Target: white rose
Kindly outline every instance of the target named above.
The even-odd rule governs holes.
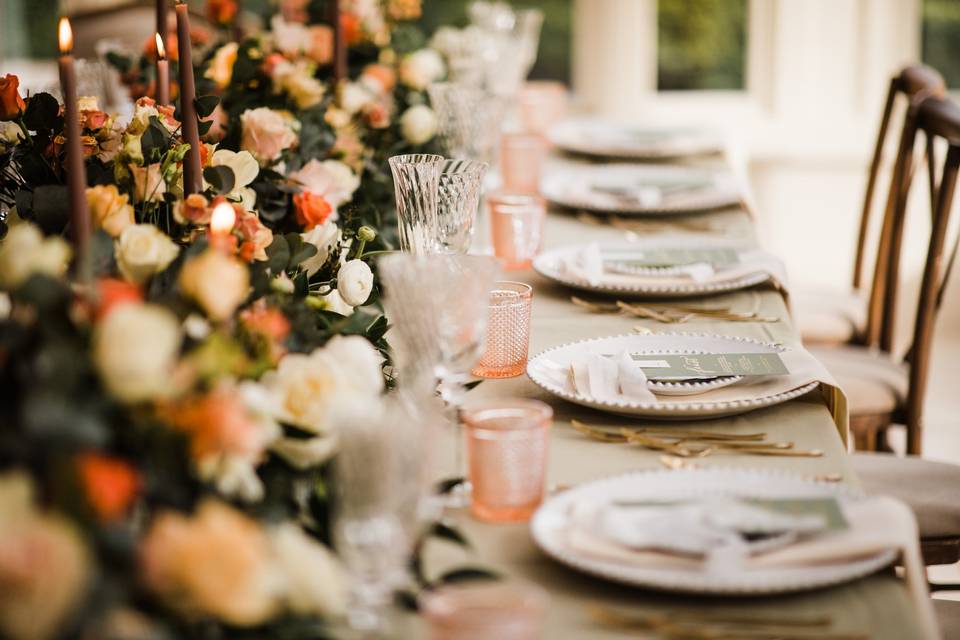
[[[272,528],[269,533],[270,542],[280,570],[286,578],[287,587],[285,600],[289,609],[295,614],[304,615],[337,616],[345,612],[347,601],[347,591],[344,571],[331,551],[304,533],[299,525],[292,523],[284,523]]]
[[[126,280],[142,285],[150,276],[164,271],[179,253],[180,249],[168,236],[152,224],[134,224],[126,227],[115,244],[115,252],[119,270]]]
[[[70,246],[60,237],[45,238],[38,227],[29,223],[21,223],[12,227],[0,245],[0,286],[9,289],[15,288],[33,274],[38,273],[56,277],[60,277],[66,273],[71,254]]]
[[[329,220],[322,224],[317,225],[308,231],[301,234],[302,240],[317,247],[317,253],[300,264],[310,277],[321,268],[328,258],[330,253],[340,240],[340,230],[334,221]]]
[[[337,289],[345,302],[353,306],[359,306],[365,303],[369,297],[373,287],[373,274],[368,264],[358,259],[348,260],[339,270],[337,277]]]
[[[210,61],[209,65],[204,74],[205,77],[214,81],[218,88],[223,89],[228,86],[232,78],[233,69],[237,56],[239,44],[235,42],[229,42],[218,49]]]
[[[437,130],[437,119],[433,109],[424,105],[417,105],[407,109],[402,115],[400,121],[401,131],[404,138],[409,142],[416,145],[423,144],[433,138]]]
[[[384,357],[364,338],[360,336],[348,336],[338,335],[331,339],[324,347],[326,354],[346,370],[341,373],[351,378],[351,385],[356,389],[378,396],[384,390],[384,383],[381,371]]]
[[[189,259],[180,271],[178,282],[181,291],[198,303],[211,319],[221,321],[229,319],[249,294],[249,268],[236,258],[211,247],[198,256]]]
[[[150,304],[126,303],[114,308],[96,328],[93,339],[93,358],[107,389],[121,401],[131,403],[143,401],[162,396],[171,390],[170,380],[179,353],[182,337],[180,325],[176,316],[164,307]]]
[[[353,307],[345,302],[338,290],[334,290],[329,293],[320,297],[324,304],[324,308],[329,311],[345,316],[350,316],[353,312]]]
[[[11,121],[0,122],[0,149],[14,146],[24,139],[24,135],[22,130],[19,125]]]
[[[130,167],[134,180],[134,198],[136,202],[145,202],[150,201],[159,202],[163,200],[163,195],[166,191],[166,187],[161,170],[161,163],[155,163],[144,167],[134,166]]]
[[[283,113],[264,107],[243,111],[240,117],[242,129],[241,149],[248,151],[255,157],[262,166],[270,163],[277,159],[285,149],[291,148],[297,144],[298,138],[294,130],[297,124],[295,120],[285,117]]]
[[[335,160],[320,161],[313,158],[298,171],[291,173],[289,177],[300,184],[304,190],[323,196],[331,206],[335,208],[349,201],[360,184],[360,179],[345,163]]]
[[[361,110],[363,107],[374,100],[374,95],[364,86],[358,83],[352,82],[348,82],[343,87],[340,97],[340,107],[349,114],[354,114]]]
[[[424,48],[404,56],[399,67],[399,77],[401,82],[411,88],[418,90],[424,90],[431,83],[441,78],[445,72],[445,66],[441,56],[435,49]]]

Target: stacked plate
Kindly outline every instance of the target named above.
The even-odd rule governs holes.
[[[735,205],[741,200],[741,190],[730,173],[678,166],[636,165],[567,165],[555,167],[542,181],[541,192],[548,201],[564,207],[625,215],[658,215],[679,214],[714,209]]]
[[[695,241],[667,240],[627,243],[588,244],[557,248],[541,253],[533,262],[534,269],[548,279],[581,290],[630,297],[678,297],[707,295],[751,287],[769,281],[783,286],[783,266],[775,257],[755,249],[749,249],[717,239],[709,240],[700,238]]]
[[[691,128],[647,127],[635,126],[598,119],[587,118],[570,120],[562,123],[550,132],[551,142],[558,148],[564,151],[592,156],[652,160],[704,154],[719,153],[723,148],[722,138],[715,132],[705,129]]]

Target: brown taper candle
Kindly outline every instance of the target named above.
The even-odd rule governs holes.
[[[170,101],[169,60],[167,60],[163,40],[159,32],[156,35],[157,52],[156,77],[156,102],[161,105],[168,105]]]
[[[182,0],[178,0],[175,8],[177,24],[177,40],[179,57],[180,101],[180,112],[183,140],[191,146],[183,160],[183,190],[185,196],[200,191],[202,184],[198,122],[194,101],[195,97],[194,71],[192,64],[188,7]]]

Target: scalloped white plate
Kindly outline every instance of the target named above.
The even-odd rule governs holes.
[[[711,574],[700,569],[651,567],[599,558],[573,550],[565,542],[571,507],[581,501],[599,502],[614,499],[630,499],[683,500],[715,495],[774,498],[836,497],[842,502],[860,499],[860,495],[843,486],[820,482],[790,474],[764,470],[711,468],[692,470],[659,470],[628,473],[583,484],[555,495],[545,501],[531,520],[531,535],[542,550],[557,561],[582,572],[627,585],[673,592],[718,595],[761,595],[809,590],[847,582],[867,576],[893,563],[898,555],[891,549],[866,558],[828,565],[755,569]]]
[[[596,118],[577,118],[562,122],[551,130],[549,136],[552,143],[559,149],[574,153],[600,157],[662,160],[686,156],[718,153],[723,150],[723,141],[718,134],[706,129],[691,128],[643,127],[624,124]]]
[[[682,333],[659,333],[655,334],[626,334],[567,343],[547,350],[530,359],[527,365],[527,375],[537,385],[549,393],[572,403],[620,415],[639,416],[664,420],[689,420],[729,416],[783,403],[802,396],[816,388],[819,383],[813,382],[789,391],[766,395],[745,395],[742,399],[727,401],[697,400],[697,396],[689,395],[682,398],[652,402],[640,402],[626,399],[602,400],[572,390],[567,378],[568,367],[574,359],[589,353],[621,353],[625,351],[656,353],[681,353],[693,350],[709,353],[780,353],[787,349],[779,345],[744,338],[706,334]]]

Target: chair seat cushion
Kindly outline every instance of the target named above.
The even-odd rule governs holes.
[[[831,291],[800,290],[791,295],[791,304],[795,323],[805,344],[834,345],[849,343],[854,336],[864,330],[866,303],[863,295],[856,291],[843,292]]]
[[[903,364],[892,360],[887,356],[859,346],[838,346],[836,347],[815,347],[810,350],[826,367],[834,377],[847,398],[851,417],[891,413],[905,402],[908,385],[908,368]]]
[[[889,495],[902,501],[910,506],[916,517],[921,538],[960,537],[960,500],[957,493],[960,488],[960,465],[936,462],[913,456],[903,457],[879,453],[855,453],[851,455],[854,469],[868,494]]]
[[[953,600],[937,599],[933,599],[934,610],[940,627],[942,637],[947,640],[956,638],[960,638],[960,602]]]

